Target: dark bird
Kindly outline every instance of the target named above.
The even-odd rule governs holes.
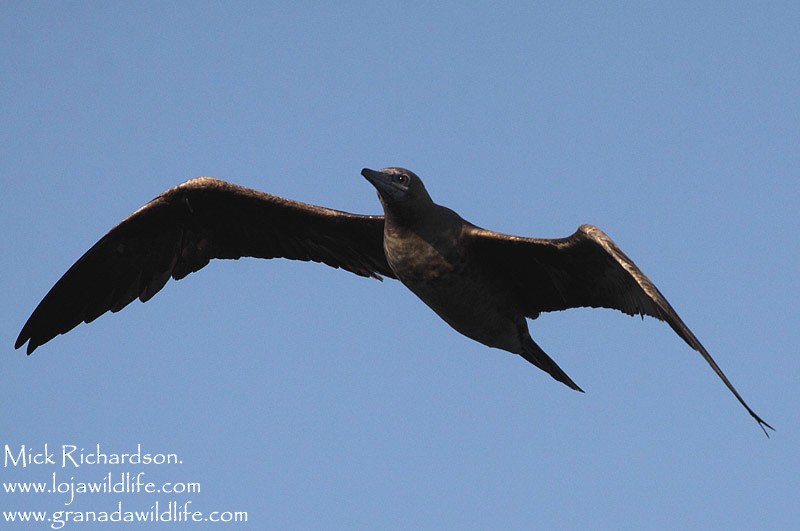
[[[324,263],[366,277],[398,279],[456,331],[485,345],[517,354],[574,390],[583,391],[531,338],[525,318],[535,319],[540,313],[578,307],[608,307],[632,315],[648,315],[666,322],[684,341],[701,355],[763,430],[774,429],[750,408],[694,334],[690,331],[657,288],[604,232],[592,225],[582,225],[573,235],[559,239],[526,238],[489,231],[470,224],[453,211],[433,202],[418,175],[403,168],[363,169],[361,174],[376,188],[385,216],[358,215],[297,202],[202,176],[168,190],[126,218],[88,250],[48,292],[23,327],[15,343],[15,349],[28,342],[27,353],[83,322],[89,323],[107,311],[117,312],[137,298],[146,303],[171,277],[178,280],[204,267],[212,259],[237,259],[241,257],[283,258]]]

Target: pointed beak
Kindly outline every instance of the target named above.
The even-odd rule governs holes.
[[[399,182],[395,173],[383,171],[378,171],[364,168],[361,173],[377,190],[379,198],[382,203],[388,202],[392,203],[409,199],[411,197],[408,193],[408,188]]]
[[[361,175],[364,177],[380,192],[389,192],[392,188],[391,184],[392,180],[390,175],[377,171],[366,168],[362,168]]]
[[[393,182],[392,175],[379,171],[363,168],[361,173],[376,189],[381,202],[390,201],[397,196],[398,192]]]

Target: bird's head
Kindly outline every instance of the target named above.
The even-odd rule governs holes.
[[[420,178],[410,170],[397,167],[388,167],[377,171],[366,168],[362,169],[361,173],[376,189],[381,202],[385,208],[390,206],[402,208],[406,205],[417,203],[430,203],[431,200]]]

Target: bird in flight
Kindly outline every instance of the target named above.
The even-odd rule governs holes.
[[[366,277],[398,279],[456,331],[483,344],[517,354],[572,389],[583,391],[532,339],[525,318],[535,319],[540,313],[579,307],[601,307],[663,320],[704,359],[764,431],[774,429],[749,407],[725,374],[655,286],[603,231],[591,225],[581,225],[575,233],[560,240],[522,237],[485,230],[466,221],[455,212],[433,202],[419,177],[407,169],[392,167],[376,171],[364,168],[361,174],[376,188],[385,216],[359,215],[289,200],[208,177],[195,178],[166,191],[122,221],[95,244],[56,283],[31,314],[16,340],[15,349],[27,343],[27,353],[83,322],[89,323],[108,311],[117,312],[137,298],[146,303],[171,277],[178,280],[204,267],[211,259],[278,258],[319,262]]]

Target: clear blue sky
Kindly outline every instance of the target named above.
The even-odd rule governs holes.
[[[800,199],[800,9],[796,3],[670,3],[643,6],[633,3],[353,3],[170,3],[4,2],[0,11],[2,235],[2,368],[0,444],[101,446],[109,452],[130,452],[140,442],[147,452],[177,452],[184,464],[170,467],[115,467],[113,473],[144,470],[152,481],[201,482],[200,495],[85,495],[68,507],[58,495],[0,495],[2,510],[113,510],[120,499],[130,509],[147,509],[155,501],[192,500],[195,510],[247,510],[251,529],[788,529],[800,523],[800,475],[797,204]],[[172,282],[148,304],[135,304],[57,338],[28,357],[11,346],[27,316],[60,275],[112,225],[168,187],[199,175],[210,175],[286,197],[359,213],[380,213],[380,205],[360,168],[405,165],[422,176],[433,198],[480,226],[529,236],[564,237],[582,223],[598,224],[654,280],[757,412],[778,429],[769,441],[704,362],[664,324],[599,309],[547,314],[529,325],[538,342],[587,393],[574,393],[517,357],[482,346],[457,334],[396,282],[367,280],[317,264],[282,261],[217,262],[180,282]],[[53,471],[89,482],[110,471],[99,465],[72,470],[0,468],[2,480],[48,481]]]

